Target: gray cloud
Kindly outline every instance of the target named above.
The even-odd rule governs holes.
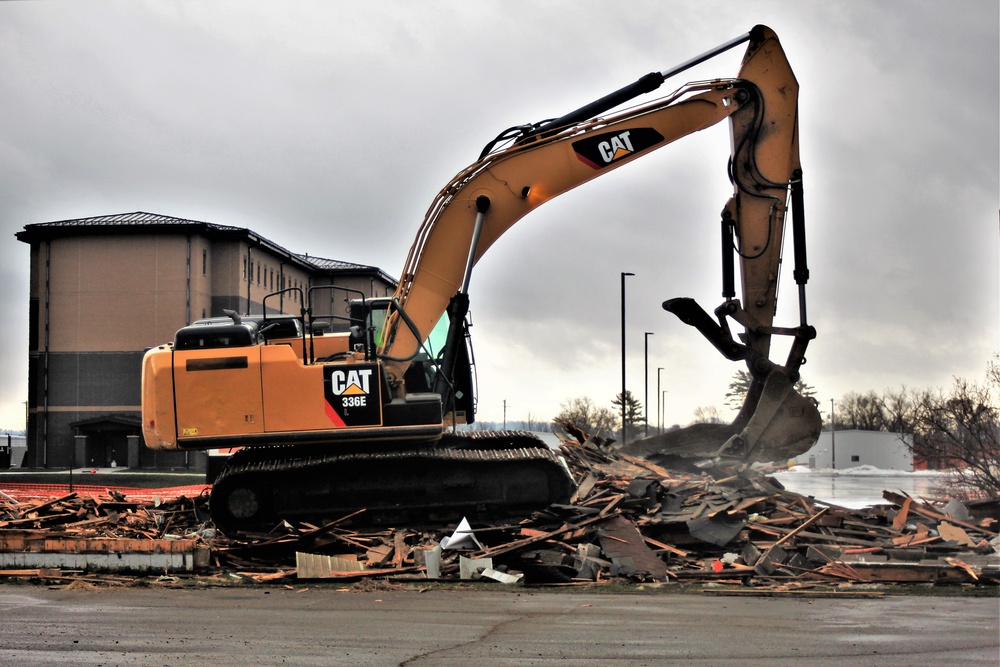
[[[763,22],[777,30],[802,86],[801,118],[811,265],[810,316],[819,331],[804,371],[822,399],[891,386],[944,386],[954,374],[977,378],[998,346],[998,152],[998,10],[995,2],[963,0],[949,4],[893,0],[878,3],[626,2],[612,11],[597,2],[163,3],[0,3],[0,159],[5,177],[0,185],[0,261],[7,332],[1,344],[0,426],[17,426],[26,384],[27,248],[12,235],[27,223],[140,210],[250,227],[288,248],[379,266],[396,276],[432,196],[502,128],[561,114],[654,70],[663,70]],[[692,295],[711,308],[720,300],[716,221],[729,189],[725,174],[729,132],[719,125],[554,201],[513,229],[480,263],[472,282],[483,419],[499,419],[503,399],[513,407],[512,417],[550,417],[562,401],[584,394],[606,404],[619,389],[619,272],[628,271],[630,387],[641,396],[643,331],[651,331],[650,365],[669,379],[668,422],[687,422],[696,406],[718,404],[735,368],[659,307],[668,296]],[[740,55],[728,54],[681,77],[692,79],[734,75]],[[780,318],[794,324],[794,283],[785,275]]]

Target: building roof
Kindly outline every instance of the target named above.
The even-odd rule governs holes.
[[[26,225],[23,231],[17,233],[16,238],[29,243],[36,237],[52,237],[64,235],[71,230],[74,234],[107,232],[120,233],[133,229],[143,233],[168,227],[188,228],[195,227],[228,232],[249,232],[249,229],[138,211],[136,212],[71,219]],[[84,232],[81,228],[89,230]]]
[[[365,274],[375,273],[386,282],[395,285],[399,284],[397,280],[379,268],[374,266],[360,264],[339,260],[311,256],[307,254],[302,255],[295,255],[298,259],[311,265],[317,270],[340,274],[360,273]]]
[[[340,260],[311,256],[307,254],[298,254],[294,256],[300,260],[309,264],[319,270],[332,271],[349,271],[372,272],[381,271],[378,267],[370,265],[361,264]]]
[[[28,244],[67,236],[118,234],[180,233],[184,234],[199,233],[209,237],[242,237],[250,243],[265,248],[274,254],[288,258],[290,262],[299,264],[307,270],[336,273],[374,273],[387,282],[395,285],[397,281],[378,267],[294,253],[246,228],[225,225],[138,211],[133,212],[73,219],[25,225],[24,229],[14,234],[18,240]]]
[[[374,267],[338,260],[311,256],[306,254],[297,256],[302,260],[322,269],[371,269],[376,267]]]

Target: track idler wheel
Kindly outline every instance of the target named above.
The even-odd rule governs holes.
[[[213,522],[222,532],[227,533],[237,527],[260,525],[268,514],[270,504],[263,485],[242,483],[238,484],[228,484],[224,480],[214,486],[210,497],[210,511]]]

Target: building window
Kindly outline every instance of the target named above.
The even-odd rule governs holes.
[[[260,285],[261,275],[260,265],[259,262],[256,268],[256,282],[258,286]]]
[[[247,261],[248,261],[246,256],[244,256],[243,259],[243,271],[242,276],[243,280],[246,280],[247,276]]]
[[[207,250],[203,248],[202,255],[202,274],[203,276],[207,275]]]
[[[270,271],[270,288],[273,292],[275,285],[274,276],[274,272],[272,268]]]
[[[851,462],[860,462],[860,456],[858,455],[852,455],[851,458]]]

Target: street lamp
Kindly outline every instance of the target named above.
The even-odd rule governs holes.
[[[836,470],[835,429],[834,399],[831,398],[831,445],[832,469]]]
[[[660,408],[661,384],[661,373],[664,367],[658,367],[657,372],[657,390],[656,397],[658,401],[657,406],[657,427],[661,432],[663,427],[662,423],[661,418],[662,413]]]
[[[663,415],[663,427],[665,431],[665,397],[668,392],[667,390],[662,390],[660,397],[662,413]]]
[[[644,437],[648,437],[648,352],[648,337],[655,334],[652,332],[645,332],[644,335],[644,411]]]
[[[621,275],[621,370],[622,380],[621,399],[622,421],[622,444],[624,445],[627,441],[626,408],[626,313],[625,290],[625,280],[626,276],[634,276],[634,273],[622,272]]]

